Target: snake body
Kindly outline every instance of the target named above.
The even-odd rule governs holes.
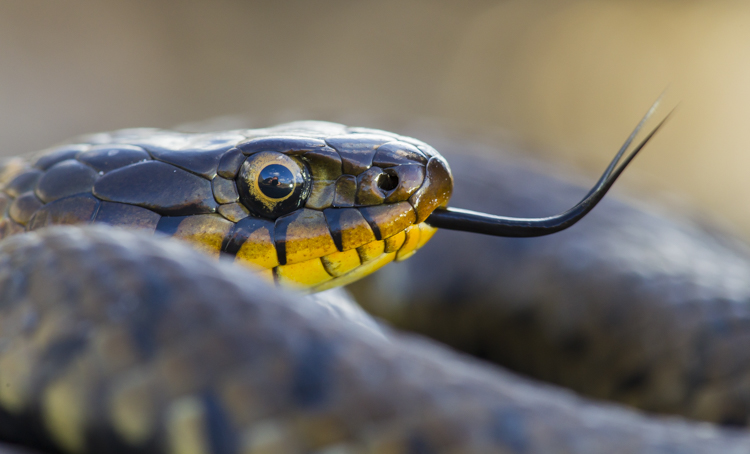
[[[2,230],[11,237],[0,243],[0,437],[52,452],[255,453],[287,452],[366,453],[496,452],[501,453],[750,453],[750,435],[677,419],[659,420],[611,404],[593,403],[557,388],[530,382],[503,370],[459,354],[424,339],[383,329],[385,335],[318,306],[295,293],[288,293],[250,275],[238,259],[215,261],[174,240],[143,234],[155,229],[187,240],[209,252],[227,248],[228,239],[205,241],[206,235],[179,236],[186,213],[158,213],[142,204],[99,199],[91,183],[81,192],[48,202],[38,194],[39,178],[24,191],[4,191],[12,198]],[[425,254],[425,261],[405,261],[414,267],[388,274],[415,277],[416,288],[405,298],[397,279],[387,285],[395,299],[381,306],[403,325],[410,310],[429,315],[437,329],[425,328],[424,317],[414,317],[416,327],[438,334],[449,322],[435,315],[453,304],[453,327],[477,336],[458,336],[460,347],[493,334],[488,315],[499,315],[497,328],[505,327],[500,302],[491,298],[502,285],[498,270],[524,272],[523,240],[505,250],[511,265],[493,265],[482,260],[482,247],[468,251],[495,286],[484,287],[489,310],[462,307],[456,280],[439,271],[451,267],[454,273],[468,273],[471,266]],[[55,227],[19,235],[11,235],[51,224],[119,223],[98,217],[106,203],[120,203],[156,213],[160,218],[135,233],[101,227]],[[97,199],[95,211],[52,210],[66,199]],[[500,335],[482,355],[498,360],[502,351],[518,352]],[[6,167],[5,185],[34,170],[17,160]],[[40,203],[23,218],[17,213],[22,195],[31,193]],[[468,174],[479,185],[483,160],[467,161]],[[742,312],[725,312],[725,323],[740,323]],[[465,291],[471,295],[489,282],[479,279]],[[438,271],[431,280],[418,277],[432,266]],[[569,262],[590,259],[592,254],[568,255]],[[57,163],[80,157],[81,148]],[[112,142],[112,134],[87,139]],[[717,322],[709,309],[704,323]],[[219,213],[198,213],[193,216],[225,216]],[[443,253],[451,253],[452,246],[442,243]],[[157,228],[161,225],[178,225],[177,229]],[[180,216],[179,223],[161,219]],[[271,271],[277,282],[282,273]],[[432,199],[431,207],[445,202]],[[584,309],[595,305],[582,300]]]
[[[393,334],[386,338],[374,335],[265,285],[237,267],[212,261],[179,245],[125,232],[69,229],[19,236],[2,247],[2,333],[9,340],[0,359],[5,396],[3,425],[6,433],[41,448],[58,447],[68,452],[158,452],[181,453],[353,452],[399,453],[452,452],[550,453],[651,452],[747,452],[750,437],[679,421],[655,421],[620,408],[592,404],[563,391],[529,383],[512,375],[457,355],[427,341]]]

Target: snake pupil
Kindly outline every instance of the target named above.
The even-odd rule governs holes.
[[[258,185],[261,192],[268,197],[274,199],[279,199],[284,197],[291,193],[294,189],[294,177],[290,171],[284,166],[276,164],[271,164],[262,169],[258,177]]]

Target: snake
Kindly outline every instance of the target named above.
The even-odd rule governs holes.
[[[746,411],[742,393],[747,365],[740,353],[745,316],[737,270],[750,269],[750,254],[704,229],[685,230],[621,202],[603,206],[579,241],[564,238],[575,229],[550,236],[543,254],[524,246],[535,239],[495,239],[458,232],[434,240],[436,257],[425,246],[439,227],[521,238],[559,232],[587,215],[650,136],[618,167],[626,145],[583,201],[560,216],[534,218],[522,212],[531,204],[524,198],[518,219],[449,208],[454,173],[443,156],[422,141],[389,132],[324,122],[297,122],[261,129],[190,133],[151,129],[131,129],[85,136],[30,158],[10,158],[0,170],[2,212],[0,254],[0,437],[9,453],[19,444],[39,452],[92,453],[485,453],[750,453],[750,436],[742,430],[644,414],[634,409],[582,397],[564,389],[525,378],[482,359],[511,365],[521,372],[564,384],[596,398],[609,398],[651,410],[741,426]],[[636,260],[621,273],[623,260],[602,261],[608,240],[631,233],[639,225],[656,240],[633,242],[656,256],[663,247],[702,253],[707,262],[734,259],[726,280],[704,285],[682,305],[667,297],[642,319],[629,320],[622,298],[608,298],[606,289],[565,302],[595,270],[616,289],[639,290],[639,282],[651,283],[648,267],[639,270],[643,281],[633,281],[632,272],[650,259]],[[676,355],[700,346],[705,373],[688,364],[689,374],[658,380],[658,371],[676,370],[662,354],[607,370],[599,356],[582,354],[598,346],[627,357],[623,332],[638,328],[653,334],[675,326],[676,334],[713,331],[716,341],[700,336],[700,345],[664,338],[661,353]],[[473,190],[513,203],[506,190],[519,181],[549,177],[512,164],[498,171],[495,158],[475,157],[453,166],[474,185]],[[389,319],[390,324],[369,319],[335,287],[352,282],[367,310]],[[694,406],[696,390],[720,391],[715,383],[734,384],[714,406]],[[548,206],[577,187],[560,181],[545,182]],[[394,326],[426,333],[475,356],[458,352],[425,337],[397,330]],[[615,385],[598,392],[585,386],[591,374]],[[651,409],[644,397],[677,387]],[[553,340],[543,326],[561,321],[562,332]],[[518,282],[531,272],[542,278],[543,286]],[[567,363],[575,363],[577,381],[561,373]],[[510,289],[508,302],[495,297],[495,286]],[[690,308],[687,327],[675,316]],[[552,260],[568,260],[564,268],[548,265]],[[542,344],[562,339],[558,350]],[[594,334],[590,325],[604,322]],[[550,316],[551,304],[562,306]]]

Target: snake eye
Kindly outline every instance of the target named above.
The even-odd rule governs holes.
[[[304,164],[294,158],[281,153],[264,151],[252,155],[243,163],[237,178],[237,184],[242,203],[253,213],[263,217],[273,219],[296,210],[304,204],[310,192],[311,180],[309,172]]]

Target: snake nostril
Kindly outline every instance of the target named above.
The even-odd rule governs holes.
[[[377,183],[378,188],[384,191],[392,191],[397,187],[399,183],[399,179],[397,174],[389,169],[386,169],[383,173],[378,176]]]

